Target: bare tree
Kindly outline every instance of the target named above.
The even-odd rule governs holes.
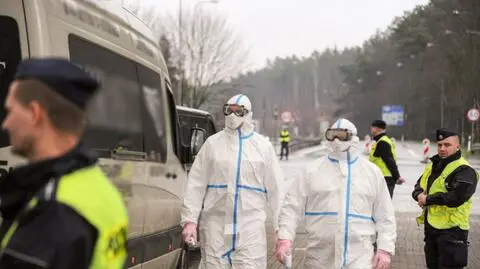
[[[184,11],[182,17],[181,32],[179,29],[178,18],[170,14],[161,20],[163,32],[168,38],[177,57],[182,57],[182,64],[186,81],[187,87],[183,89],[182,95],[183,103],[195,108],[200,108],[211,98],[213,94],[219,94],[217,85],[244,70],[248,64],[248,49],[244,46],[241,38],[229,25],[225,17],[218,14],[205,11],[201,9],[197,9],[194,11]],[[181,36],[182,44],[179,45],[179,33],[183,34]]]

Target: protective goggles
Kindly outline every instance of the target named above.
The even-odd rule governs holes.
[[[350,130],[346,129],[337,128],[333,128],[331,129],[327,129],[325,136],[328,141],[332,141],[336,139],[336,138],[341,141],[347,141],[351,140],[352,136],[352,132]]]
[[[233,113],[237,116],[241,117],[245,116],[249,112],[244,106],[236,104],[225,104],[223,107],[223,113],[226,117],[227,116]]]

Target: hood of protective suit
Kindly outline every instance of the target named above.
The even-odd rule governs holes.
[[[228,100],[227,104],[235,104],[243,106],[250,112],[242,117],[237,116],[233,113],[225,117],[225,130],[230,133],[235,132],[238,128],[244,134],[253,132],[254,127],[252,121],[253,114],[251,110],[252,110],[252,106],[250,100],[247,96],[242,94],[239,94],[234,96]]]
[[[357,135],[357,128],[353,123],[346,119],[340,118],[329,128],[340,128],[347,129],[352,132],[352,136],[351,140],[347,141],[341,141],[337,139],[333,141],[327,141],[327,145],[328,155],[332,158],[338,160],[345,160],[348,158],[352,159],[356,158],[359,154],[359,139]]]

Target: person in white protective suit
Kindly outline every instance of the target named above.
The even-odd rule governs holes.
[[[307,236],[307,249],[303,268],[308,269],[373,269],[385,269],[390,267],[391,257],[394,253],[396,237],[396,222],[392,202],[383,176],[379,168],[360,156],[361,148],[357,134],[357,130],[353,123],[345,119],[339,119],[333,126],[326,131],[328,155],[310,164],[306,167],[304,175],[294,182],[287,194],[279,215],[279,231],[276,246],[276,259],[283,263],[285,253],[290,251],[294,240],[299,214],[304,214]],[[377,253],[374,250],[374,242],[378,247]]]
[[[181,224],[184,229],[182,235],[185,242],[197,240],[196,228],[199,223],[200,245],[202,252],[200,267],[206,268],[265,269],[267,264],[267,256],[266,223],[267,210],[271,210],[273,216],[273,227],[277,228],[278,215],[282,199],[281,185],[284,180],[279,163],[272,144],[262,136],[253,131],[251,103],[248,97],[244,95],[235,95],[224,105],[225,129],[209,138],[201,148],[192,166],[186,185],[185,195],[181,217]]]

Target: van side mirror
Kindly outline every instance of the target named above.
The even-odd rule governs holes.
[[[205,130],[201,128],[195,127],[191,129],[191,134],[190,153],[193,160],[200,150],[201,147],[204,143],[206,139],[206,130]]]

